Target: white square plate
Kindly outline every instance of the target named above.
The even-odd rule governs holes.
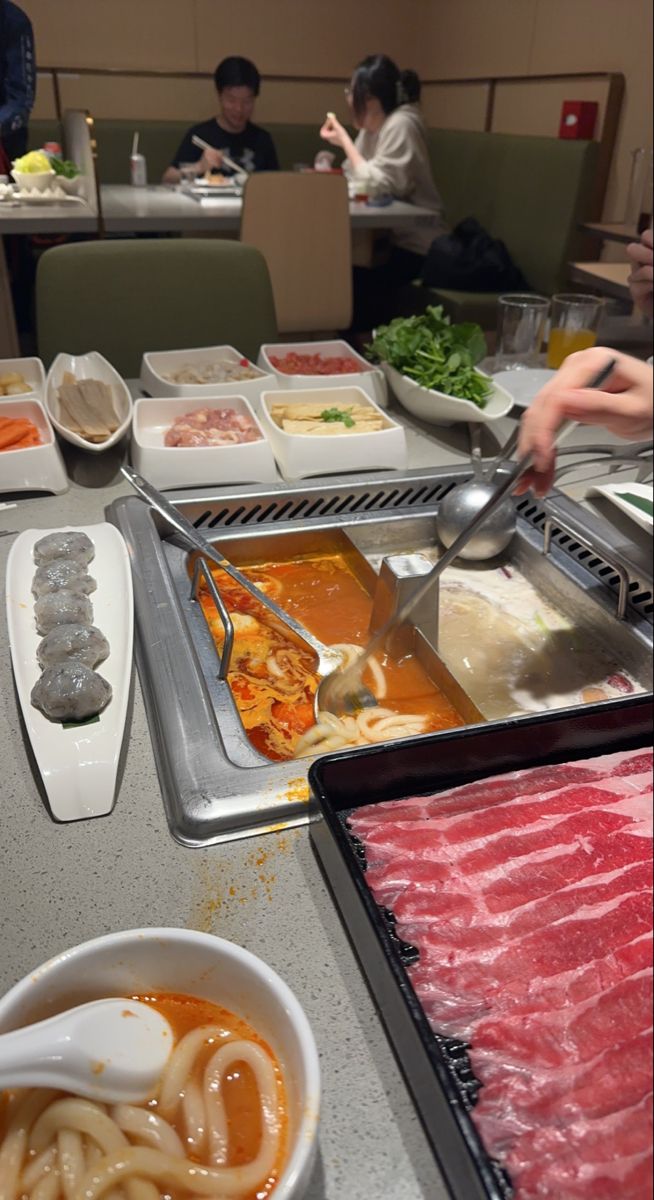
[[[45,395],[46,378],[45,371],[42,361],[36,357],[25,357],[27,358],[0,359],[0,377],[14,373],[22,375],[28,385],[30,390],[9,396],[0,396],[0,403],[9,400],[13,401],[22,397],[43,399]]]
[[[262,395],[262,425],[270,442],[280,470],[286,479],[297,480],[311,476],[376,469],[404,469],[407,465],[407,449],[405,430],[385,413],[359,386],[342,386],[338,387],[270,392]],[[271,406],[281,401],[291,405],[318,402],[326,408],[336,407],[342,409],[354,404],[366,404],[382,418],[384,427],[377,432],[348,434],[342,433],[331,436],[315,436],[304,434],[290,434],[281,429],[271,417]]]
[[[56,441],[53,429],[42,401],[28,394],[23,397],[0,398],[0,415],[9,418],[23,417],[32,421],[37,428],[41,438],[41,445],[11,450],[0,451],[0,493],[9,493],[23,491],[46,491],[55,494],[65,493],[68,489],[68,479],[59,447]]]
[[[246,398],[240,395],[214,396],[204,398],[139,398],[135,404],[131,454],[134,468],[155,487],[166,488],[273,482],[278,480],[272,449],[260,421]],[[222,446],[172,447],[165,445],[165,436],[177,417],[204,408],[230,408],[251,418],[262,436],[259,441]]]
[[[275,376],[262,370],[249,360],[234,347],[227,345],[171,351],[149,352],[143,355],[140,379],[143,391],[150,397],[193,397],[214,398],[240,395],[257,404],[262,391],[275,387]],[[174,383],[163,376],[187,366],[201,368],[210,365],[218,359],[239,362],[244,359],[258,372],[255,378],[216,383],[199,384],[191,383]]]
[[[345,340],[336,339],[327,341],[272,344],[262,344],[258,359],[259,366],[276,377],[278,386],[283,389],[309,389],[354,386],[361,388],[373,402],[383,408],[388,407],[388,389],[383,371],[363,358]],[[356,372],[319,375],[313,374],[288,374],[275,367],[271,361],[271,355],[280,358],[291,352],[302,354],[320,354],[323,358],[344,357],[353,359],[361,368]]]

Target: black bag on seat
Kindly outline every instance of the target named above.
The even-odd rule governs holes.
[[[469,217],[460,222],[451,233],[440,236],[433,241],[427,254],[422,272],[422,280],[428,286],[472,292],[494,292],[531,290],[519,268],[514,264],[505,245],[501,240],[492,238],[475,218]]]

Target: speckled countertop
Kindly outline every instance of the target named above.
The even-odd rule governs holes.
[[[22,732],[12,680],[4,608],[0,620],[0,990],[4,990],[34,966],[68,946],[110,931],[145,925],[176,925],[214,932],[243,945],[269,962],[295,991],[313,1026],[321,1057],[323,1092],[319,1157],[306,1200],[444,1200],[446,1192],[362,976],[311,849],[305,828],[194,851],[174,843],[167,829],[141,693],[137,678],[124,775],[116,806],[110,817],[65,825],[53,824],[43,803],[36,771]],[[76,479],[66,496],[18,500],[16,506],[0,507],[0,529],[19,530],[103,521],[105,506],[128,488],[116,480],[116,462],[104,457],[68,464]],[[465,429],[429,430],[414,423],[409,437],[411,466],[438,465],[468,457]],[[12,537],[0,537],[0,569],[2,576]],[[512,423],[501,421],[497,436],[503,442]],[[611,440],[587,429],[584,440]],[[484,448],[494,453],[494,435]]]

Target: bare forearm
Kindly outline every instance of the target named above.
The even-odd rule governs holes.
[[[163,176],[162,181],[163,184],[177,184],[182,180],[181,172],[177,167],[169,166],[166,170]]]

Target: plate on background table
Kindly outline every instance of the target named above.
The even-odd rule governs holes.
[[[133,607],[131,567],[125,542],[116,528],[106,522],[92,525],[27,530],[19,535],[11,548],[7,562],[6,583],[7,624],[14,676],[23,717],[54,819],[65,822],[106,815],[113,809],[132,673]],[[112,686],[112,698],[98,717],[75,725],[50,720],[31,703],[31,690],[41,674],[36,653],[41,638],[36,629],[32,583],[36,567],[32,553],[36,542],[49,533],[83,531],[94,543],[95,555],[88,568],[98,587],[90,596],[93,607],[93,624],[105,635],[111,648],[108,657],[96,669]]]
[[[528,408],[542,388],[556,374],[556,370],[545,368],[526,368],[517,370],[505,370],[493,374],[492,379],[501,386],[512,396],[515,406],[524,409]]]
[[[611,502],[646,531],[652,534],[654,525],[654,489],[652,484],[632,483],[625,482],[621,483],[602,485],[594,485],[587,492],[588,497],[595,495],[604,497]]]
[[[86,204],[82,197],[73,195],[67,194],[62,191],[54,192],[39,192],[35,191],[27,192],[15,191],[13,199],[21,205],[35,205],[39,206],[56,205],[67,205]]]

